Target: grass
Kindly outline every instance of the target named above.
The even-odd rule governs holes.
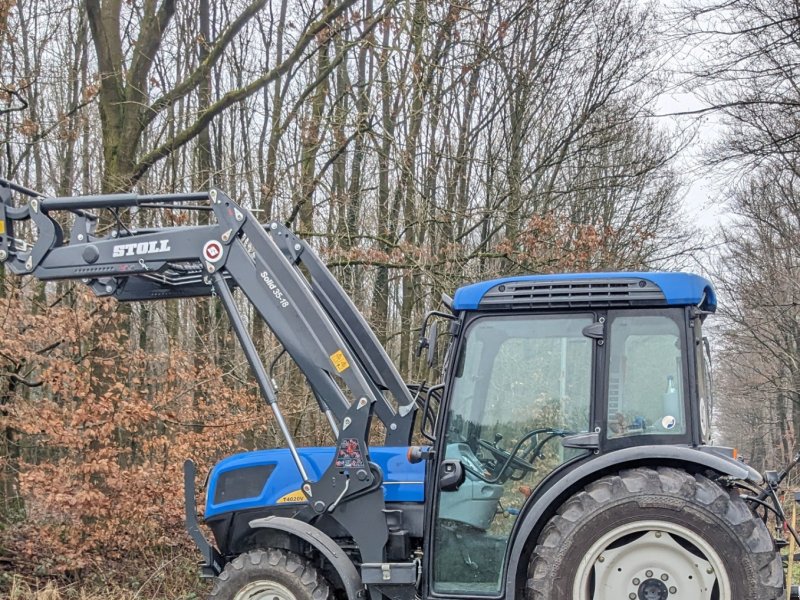
[[[198,600],[206,597],[209,587],[209,582],[199,579],[195,553],[178,553],[168,556],[151,554],[146,558],[117,565],[105,564],[71,581],[42,578],[16,572],[0,574],[0,598],[11,600]]]
[[[111,600],[133,600],[137,597],[135,592],[116,590],[99,590],[89,591],[71,586],[58,587],[55,583],[49,582],[42,588],[35,588],[18,576],[12,576],[9,600],[97,600],[103,598]]]
[[[64,600],[68,598],[78,600],[99,600],[103,597],[118,600],[133,600],[133,594],[129,593],[122,595],[113,593],[109,594],[100,592],[96,593],[90,593],[83,590],[64,588],[59,589],[56,585],[51,582],[46,584],[44,588],[38,589],[33,588],[18,576],[12,576],[9,600]]]
[[[165,588],[147,591],[146,586],[137,591],[125,589],[114,585],[99,587],[92,585],[75,584],[61,585],[51,582],[44,583],[42,586],[25,581],[22,577],[13,575],[10,584],[8,600],[172,600],[198,600],[206,595],[195,591],[174,594]]]

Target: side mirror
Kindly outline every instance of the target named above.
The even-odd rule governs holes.
[[[441,491],[456,491],[464,483],[466,474],[463,466],[460,460],[456,459],[447,459],[442,462],[441,467],[439,483],[439,487]]]
[[[420,330],[416,355],[421,356],[423,350],[427,348],[427,363],[430,368],[435,363],[436,353],[436,345],[438,333],[438,324],[434,321],[432,322],[429,331],[428,324],[432,317],[439,317],[454,321],[458,319],[455,315],[437,311],[429,311],[423,319]]]
[[[427,341],[427,362],[428,368],[433,368],[436,361],[436,355],[438,332],[438,325],[436,321],[431,324]]]

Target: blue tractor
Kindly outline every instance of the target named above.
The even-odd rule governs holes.
[[[80,279],[98,294],[128,302],[215,294],[225,308],[264,397],[287,441],[284,448],[241,453],[220,461],[207,477],[204,521],[213,533],[213,543],[200,531],[195,504],[195,467],[187,460],[185,491],[188,530],[203,555],[202,574],[214,579],[210,598],[228,600],[394,599],[667,600],[775,600],[786,596],[779,546],[767,525],[770,513],[785,522],[776,490],[791,467],[762,475],[734,457],[732,450],[709,445],[712,407],[708,348],[702,324],[716,309],[715,291],[707,279],[686,273],[626,272],[515,276],[464,286],[424,318],[419,340],[431,366],[444,354],[440,384],[408,386],[350,299],[310,247],[280,223],[263,224],[219,190],[185,195],[113,195],[49,198],[0,179],[0,259],[12,272],[44,279]],[[249,334],[234,295],[246,297],[304,374],[337,443],[332,447],[297,448],[282,415],[277,392]],[[216,222],[207,226],[97,231],[97,210],[133,207],[162,210],[185,204],[206,209]],[[22,241],[17,234],[23,221],[34,223],[35,239]],[[72,213],[68,236],[52,215],[59,211]],[[31,197],[25,204],[13,201],[20,194]],[[437,352],[440,337],[447,349]]]

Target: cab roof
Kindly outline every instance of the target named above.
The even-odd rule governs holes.
[[[477,310],[494,310],[597,307],[674,306],[696,306],[705,311],[714,312],[717,304],[715,291],[710,281],[703,277],[694,274],[678,272],[599,272],[595,273],[580,273],[514,276],[485,281],[461,287],[455,293],[453,307],[454,311]]]

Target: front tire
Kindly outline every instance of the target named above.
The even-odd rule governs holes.
[[[229,563],[216,579],[208,600],[325,600],[333,594],[330,586],[313,565],[303,558],[293,553],[277,549],[259,549],[242,554]]]
[[[529,600],[675,600],[778,600],[785,597],[782,564],[765,524],[753,514],[735,492],[726,490],[705,477],[670,468],[637,468],[601,478],[567,500],[545,527],[530,560],[526,595]]]

